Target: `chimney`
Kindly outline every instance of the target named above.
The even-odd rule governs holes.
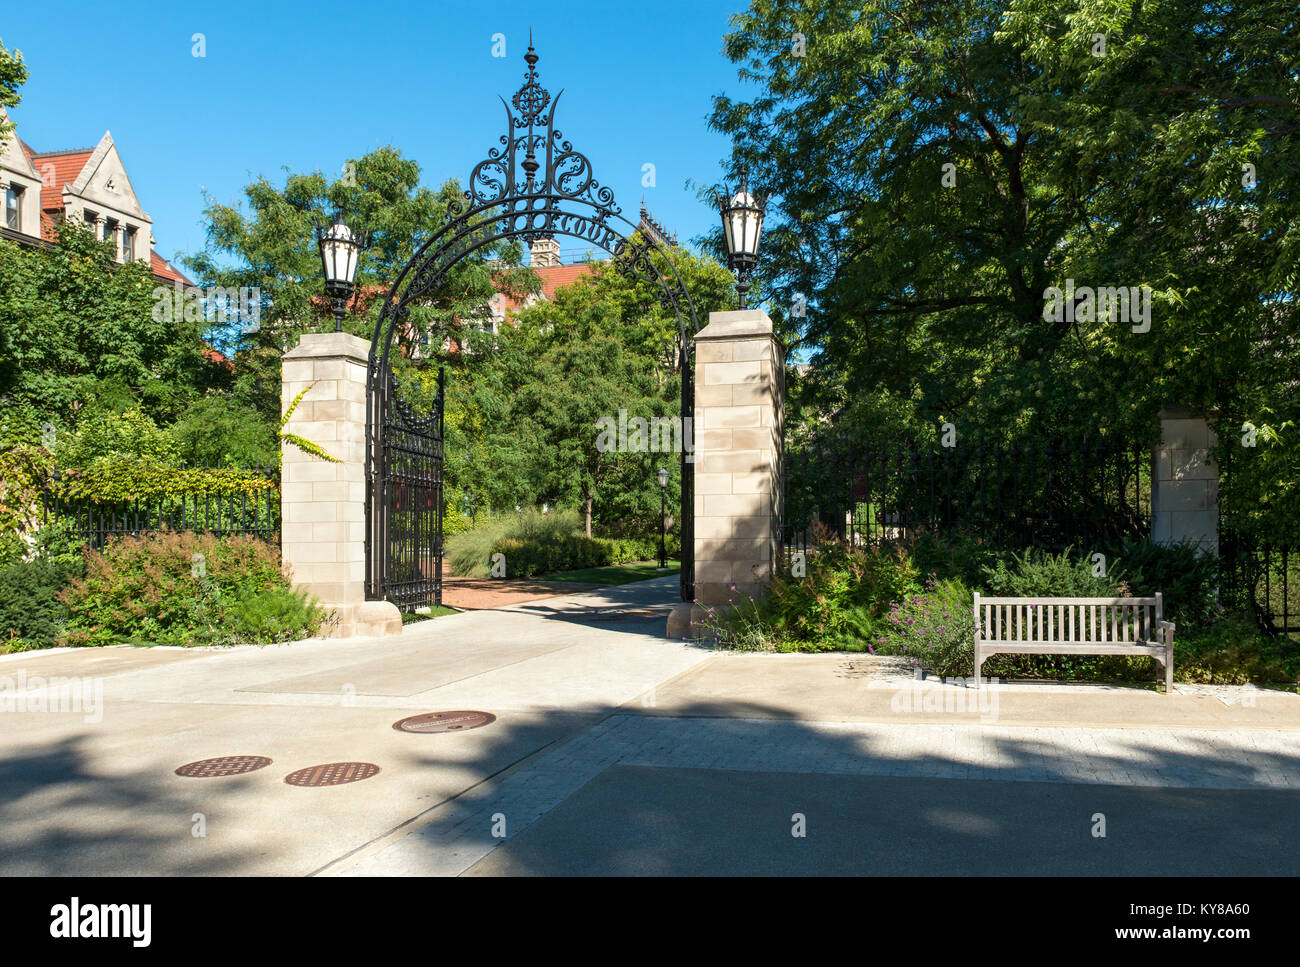
[[[560,245],[554,238],[539,238],[532,241],[530,248],[531,268],[540,268],[560,265]]]

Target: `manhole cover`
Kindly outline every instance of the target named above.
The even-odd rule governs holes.
[[[291,785],[305,787],[330,786],[355,782],[370,778],[380,772],[380,767],[372,763],[356,762],[337,762],[312,766],[298,770],[286,776],[284,781]]]
[[[496,720],[495,716],[486,712],[467,710],[456,710],[422,714],[402,719],[392,725],[395,730],[418,733],[437,733],[473,729],[490,724]]]
[[[266,767],[272,763],[272,759],[262,756],[240,755],[218,757],[201,760],[183,765],[175,770],[175,774],[184,777],[205,778],[231,776],[250,772]]]

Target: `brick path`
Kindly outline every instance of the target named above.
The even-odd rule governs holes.
[[[451,574],[449,565],[444,562],[443,575],[443,605],[463,610],[488,610],[537,599],[599,589],[602,585],[584,584],[565,582],[547,582],[531,580],[458,577]]]

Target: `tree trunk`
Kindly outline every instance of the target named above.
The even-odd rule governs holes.
[[[592,494],[588,494],[585,501],[585,534],[589,539],[592,535],[592,518],[593,498]]]

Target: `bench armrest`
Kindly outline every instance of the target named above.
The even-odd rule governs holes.
[[[1176,623],[1165,620],[1161,620],[1158,624],[1160,635],[1166,645],[1172,646],[1174,635],[1176,628]]]

